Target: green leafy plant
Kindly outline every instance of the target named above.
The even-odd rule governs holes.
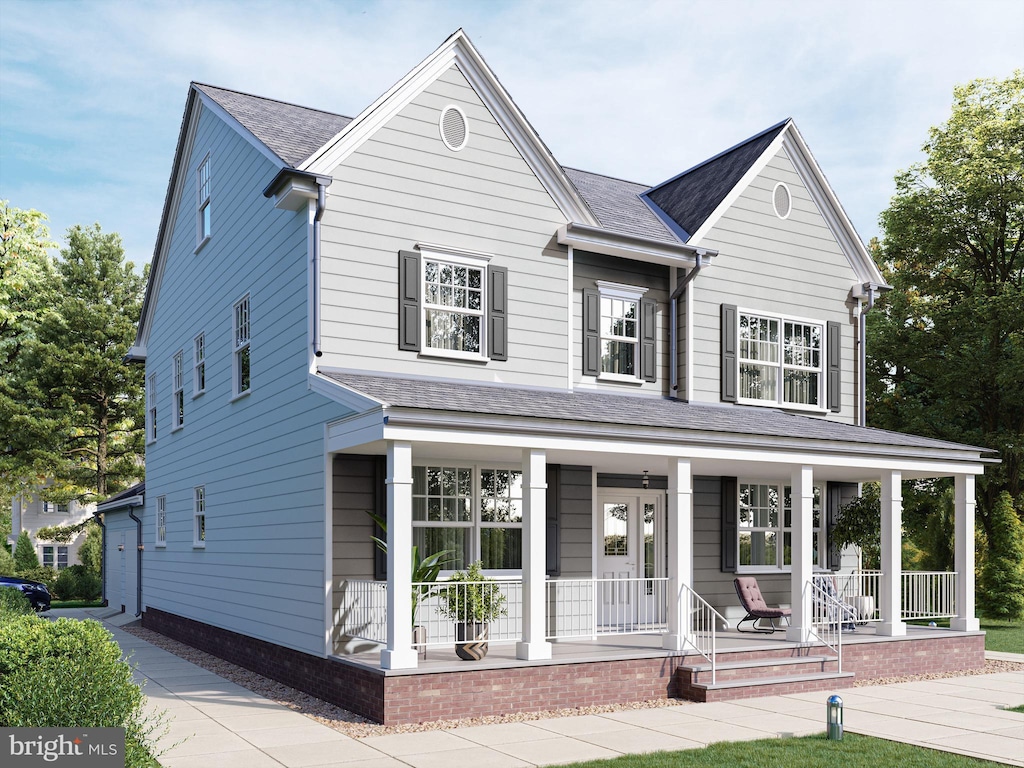
[[[58,576],[56,569],[44,566],[37,566],[26,570],[18,570],[15,575],[21,578],[42,583],[46,585],[49,591],[53,594]]]
[[[63,601],[72,600],[94,600],[102,594],[102,584],[100,578],[85,566],[81,565],[73,565],[61,571],[58,576],[53,591],[56,598]]]
[[[411,554],[412,558],[412,626],[416,626],[416,619],[420,603],[437,593],[438,589],[435,585],[441,570],[447,565],[453,562],[454,550],[444,550],[424,557],[420,556],[418,547],[413,545]],[[386,537],[387,527],[386,520],[372,512],[367,512]],[[380,550],[387,553],[388,549],[386,540],[372,535],[372,539]]]
[[[23,530],[19,534],[13,555],[16,568],[20,571],[25,571],[39,567],[40,563],[33,544],[27,532]]]
[[[15,562],[10,552],[4,548],[0,548],[0,575],[13,575],[16,570]]]
[[[497,584],[484,575],[481,560],[470,564],[468,570],[455,572],[449,580],[439,591],[441,599],[439,607],[440,613],[458,624],[488,623],[499,617],[507,614],[506,599]]]
[[[12,616],[23,615],[30,615],[34,612],[28,598],[20,589],[13,587],[0,587],[0,621]]]

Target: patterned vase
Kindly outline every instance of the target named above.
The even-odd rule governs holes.
[[[481,623],[461,623],[455,625],[457,642],[455,648],[457,655],[464,660],[480,660],[486,656],[488,649],[489,628],[487,624]]]

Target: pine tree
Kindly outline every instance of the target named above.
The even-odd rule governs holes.
[[[979,611],[987,618],[1013,619],[1024,618],[1024,527],[1008,493],[1002,492],[990,515],[990,532],[988,536],[988,550],[984,557],[977,593]]]
[[[37,569],[41,566],[34,546],[27,532],[23,530],[18,537],[14,552],[14,561],[16,569],[20,572]]]

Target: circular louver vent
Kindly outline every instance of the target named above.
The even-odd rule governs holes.
[[[775,212],[779,218],[786,219],[789,215],[791,211],[791,197],[787,186],[780,181],[775,187],[773,193],[773,204]]]
[[[442,139],[447,147],[454,151],[459,151],[465,146],[469,135],[467,119],[459,107],[450,104],[442,112],[440,122],[440,131]]]

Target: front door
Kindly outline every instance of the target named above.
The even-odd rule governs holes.
[[[662,621],[659,596],[665,596],[661,585],[648,580],[663,576],[665,572],[665,524],[663,510],[664,493],[628,490],[607,492],[600,496],[598,506],[598,554],[595,573],[600,626],[626,628]]]

